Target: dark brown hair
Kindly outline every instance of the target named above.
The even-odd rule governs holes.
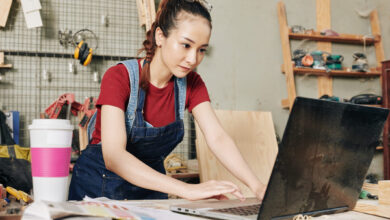
[[[155,40],[155,32],[157,27],[160,27],[165,37],[168,37],[172,28],[176,28],[177,21],[177,17],[180,12],[184,11],[190,14],[195,15],[201,16],[208,20],[211,28],[211,17],[209,11],[199,3],[199,0],[161,0],[159,8],[156,15],[156,20],[152,24],[151,28],[146,34],[146,38],[143,43],[143,48],[141,48],[139,52],[145,51],[146,53],[145,61],[142,69],[141,76],[140,84],[141,88],[147,91],[149,86],[150,76],[150,63],[154,56],[156,47],[157,47]]]

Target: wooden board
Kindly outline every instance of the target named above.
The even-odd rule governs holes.
[[[153,0],[149,0],[150,3],[149,4],[150,14],[152,23],[156,20],[156,16],[155,1]]]
[[[379,36],[375,36],[372,38],[367,38],[363,35],[343,34],[339,34],[339,36],[329,36],[321,35],[321,33],[317,31],[316,31],[312,34],[296,33],[292,33],[290,28],[289,38],[292,39],[302,40],[306,39],[314,41],[320,41],[327,42],[340,43],[366,45],[372,45],[375,43],[380,41],[380,37]]]
[[[330,0],[317,0],[316,3],[317,26],[317,30],[320,31],[331,28],[331,19],[330,4]],[[333,94],[332,85],[333,87],[333,81],[331,77],[329,76],[319,76],[318,79],[318,97],[322,97],[321,96],[326,94],[330,96],[334,95]],[[325,51],[331,53],[331,49],[332,49],[331,43],[327,42],[318,42],[317,45],[317,49],[321,51]]]
[[[367,191],[371,194],[374,195],[378,195],[379,193],[379,189],[378,184],[366,183],[364,183],[362,189]]]
[[[378,14],[376,9],[372,11],[370,15],[370,18],[372,33],[375,36],[380,36],[381,38],[381,33],[380,28]],[[381,68],[382,64],[381,62],[385,59],[383,46],[382,41],[381,39],[380,41],[376,42],[375,43],[376,61],[378,69],[379,68]]]
[[[378,194],[379,200],[379,204],[384,205],[388,205],[390,210],[390,180],[383,180],[378,182],[379,190]]]
[[[389,218],[390,218],[390,206],[386,205],[383,205],[379,204],[377,200],[359,200],[353,210],[355,211],[373,215]]]
[[[5,27],[8,17],[10,9],[11,9],[12,1],[13,0],[0,0],[0,25],[1,27]]]
[[[232,137],[244,158],[260,180],[264,183],[268,183],[277,153],[278,149],[272,117],[270,112],[242,111],[233,111],[215,110],[216,114],[222,126],[228,134]],[[202,133],[198,125],[196,124],[196,144],[197,156],[199,164],[200,181],[203,182],[214,179],[217,180],[228,180],[233,182],[239,186],[246,197],[252,197],[255,195],[246,186],[237,179],[220,163],[209,149]]]
[[[382,93],[383,101],[382,106],[385,108],[390,108],[390,60],[386,61],[384,61],[382,67]],[[384,138],[383,141],[383,161],[384,179],[390,180],[390,151],[389,140],[388,138]],[[389,133],[390,125],[390,119],[388,118],[384,126],[383,133],[383,137],[387,137],[388,137]]]
[[[0,52],[0,65],[3,65],[4,63],[4,52]]]
[[[143,7],[144,7],[143,4],[143,0],[136,0],[137,8],[139,19],[139,25],[141,26],[145,25],[145,15]]]
[[[288,100],[288,104],[291,111],[291,108],[293,104],[296,97],[296,93],[294,77],[293,68],[291,64],[292,57],[291,56],[291,51],[289,37],[289,30],[287,22],[287,18],[284,3],[280,1],[277,6],[278,12],[278,16],[280,32],[280,37],[282,46],[283,58],[283,62],[285,73],[287,86]],[[282,106],[286,104],[284,100],[284,104],[282,101]]]
[[[145,27],[146,31],[149,31],[152,26],[152,24],[154,20],[152,20],[152,16],[151,5],[152,5],[150,0],[143,0],[144,9],[145,13]],[[154,1],[153,4],[154,6]]]

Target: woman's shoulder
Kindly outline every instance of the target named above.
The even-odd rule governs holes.
[[[128,84],[129,84],[129,79],[127,70],[124,64],[118,64],[113,66],[112,66],[107,69],[102,79],[102,83],[104,84],[106,82],[110,84],[115,82],[115,84],[118,83],[123,84],[121,83]]]
[[[187,84],[191,85],[196,84],[204,84],[204,83],[201,77],[197,72],[193,71],[191,72],[187,75]]]
[[[201,79],[201,78],[200,74],[196,73],[198,72],[192,71],[187,75],[187,81],[189,82],[196,81],[200,79]]]
[[[115,65],[114,65],[108,68],[106,72],[106,74],[118,74],[122,75],[126,74],[127,75],[128,73],[125,65],[120,63]]]

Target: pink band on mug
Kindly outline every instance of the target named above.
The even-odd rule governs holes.
[[[71,147],[63,148],[34,148],[36,147],[30,149],[31,153],[31,157],[32,177],[64,177],[68,176],[69,172],[69,166],[71,154]]]

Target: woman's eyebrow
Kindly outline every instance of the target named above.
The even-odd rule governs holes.
[[[194,43],[196,42],[191,39],[187,37],[183,37],[183,39],[184,39],[191,42],[191,43],[196,44]],[[208,46],[208,44],[204,44],[201,46]]]

